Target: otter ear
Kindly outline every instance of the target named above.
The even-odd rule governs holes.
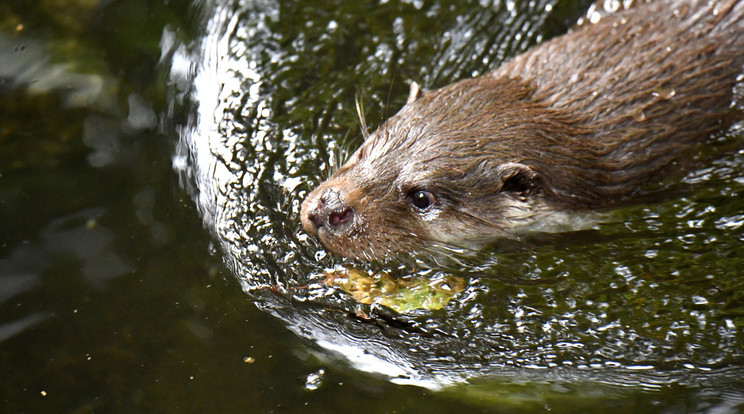
[[[538,175],[536,171],[530,167],[524,164],[512,162],[500,164],[498,168],[501,184],[500,192],[506,192],[521,196],[525,196],[530,194],[537,188],[538,182]]]
[[[414,81],[412,81],[410,85],[409,95],[406,104],[410,104],[418,99],[423,95],[425,91],[421,89],[419,85]]]

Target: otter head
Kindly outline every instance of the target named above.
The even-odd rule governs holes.
[[[401,110],[377,129],[333,176],[310,193],[302,204],[301,218],[304,229],[317,237],[330,250],[342,256],[366,259],[378,259],[388,255],[441,245],[472,249],[481,247],[497,238],[516,234],[518,228],[531,225],[546,208],[544,182],[537,159],[539,150],[530,146],[540,128],[539,108],[532,108],[525,98],[530,92],[515,82],[505,82],[486,77],[463,81],[439,90],[424,93],[414,92]]]

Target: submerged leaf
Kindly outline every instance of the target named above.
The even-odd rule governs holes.
[[[434,277],[418,275],[395,278],[384,272],[366,272],[352,268],[348,269],[344,268],[326,272],[325,284],[336,287],[349,294],[359,303],[368,304],[380,304],[402,313],[417,309],[437,310],[443,308],[453,296],[464,290],[465,282],[463,278],[459,277],[438,275]]]

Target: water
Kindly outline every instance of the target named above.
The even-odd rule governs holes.
[[[370,128],[401,106],[407,96],[407,79],[431,88],[486,71],[540,39],[564,32],[589,5],[570,2],[339,2],[209,1],[192,4],[128,0],[119,2],[52,4],[39,8],[12,1],[0,6],[0,120],[0,359],[2,412],[325,412],[343,410],[369,412],[552,411],[740,412],[744,403],[744,303],[742,296],[744,153],[734,150],[684,177],[665,178],[663,194],[614,212],[596,229],[528,243],[458,264],[441,263],[433,273],[464,277],[464,290],[442,310],[398,313],[376,306],[358,304],[348,295],[319,282],[325,270],[344,263],[301,232],[298,218],[299,200],[361,141],[354,100],[362,101]],[[385,267],[401,274],[397,264],[353,264],[358,269]]]

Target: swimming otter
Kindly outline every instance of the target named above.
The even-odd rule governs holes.
[[[342,256],[371,259],[438,244],[477,249],[501,237],[513,237],[571,216],[566,212],[591,211],[628,195],[692,147],[736,120],[732,92],[744,68],[744,1],[659,1],[625,10],[533,48],[488,74],[424,93],[414,87],[408,102],[398,113],[383,123],[333,176],[310,193],[302,204],[301,219],[305,231],[317,236],[328,249]]]

